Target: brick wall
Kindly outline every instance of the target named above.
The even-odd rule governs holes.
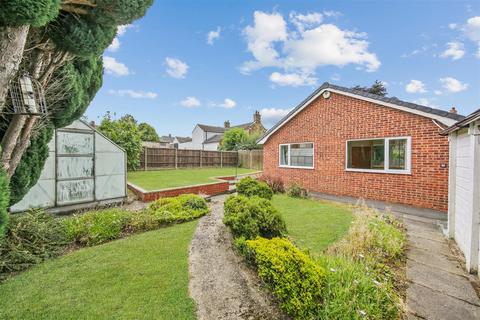
[[[332,93],[330,99],[318,98],[270,137],[264,145],[264,175],[279,176],[287,183],[298,182],[309,190],[334,195],[347,196],[392,202],[447,212],[448,186],[448,138],[439,135],[440,129],[431,119],[338,94]],[[352,172],[345,170],[346,148],[346,140],[364,138],[396,137],[397,136],[412,136],[412,170],[410,175],[397,174]],[[279,150],[279,143],[314,142],[314,169],[278,168]]]

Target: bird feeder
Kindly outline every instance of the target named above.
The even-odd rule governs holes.
[[[43,88],[37,80],[33,79],[25,72],[12,82],[10,88],[10,95],[13,108],[13,112],[5,112],[7,113],[19,115],[34,115],[38,116],[45,115],[47,111]]]

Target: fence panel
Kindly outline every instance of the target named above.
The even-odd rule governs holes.
[[[233,151],[211,151],[161,148],[143,148],[140,158],[140,166],[138,170],[151,170],[169,168],[188,168],[211,167],[231,167],[237,166],[259,170],[263,170],[263,150],[241,150],[237,152]]]

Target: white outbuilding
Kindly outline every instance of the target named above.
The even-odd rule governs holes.
[[[449,183],[448,231],[449,237],[454,238],[459,247],[464,254],[466,261],[466,269],[470,272],[479,271],[480,261],[480,153],[480,109],[442,132],[448,134],[450,142]]]
[[[10,208],[10,212],[20,212],[33,208],[44,208],[52,212],[63,212],[121,202],[127,197],[126,172],[126,155],[125,151],[83,120],[76,120],[69,126],[56,130],[53,138],[49,143],[49,154],[38,181],[20,201]]]

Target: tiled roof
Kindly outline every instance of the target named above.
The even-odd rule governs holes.
[[[219,143],[221,140],[223,136],[223,134],[219,134],[215,135],[205,140],[204,143]]]
[[[461,128],[465,127],[471,123],[480,119],[480,109],[479,109],[474,112],[466,117],[462,120],[449,127],[444,130],[441,134],[445,135],[451,132],[453,132]]]
[[[465,118],[464,116],[457,114],[413,103],[404,101],[394,97],[386,97],[377,95],[362,91],[335,85],[325,82],[291,111],[264,134],[259,140],[260,141],[267,137],[288,119],[300,109],[304,107],[308,102],[320,92],[325,89],[331,89],[360,96],[381,102],[383,102],[416,110],[447,118],[454,120],[461,120]]]
[[[161,136],[160,138],[160,142],[165,143],[172,143],[173,141],[173,137],[171,136]]]
[[[225,132],[225,128],[223,127],[213,126],[201,124],[197,124],[203,131],[208,132],[221,133]]]
[[[184,143],[193,141],[192,140],[192,138],[190,137],[184,137],[176,136],[176,140],[177,139],[179,143]]]

